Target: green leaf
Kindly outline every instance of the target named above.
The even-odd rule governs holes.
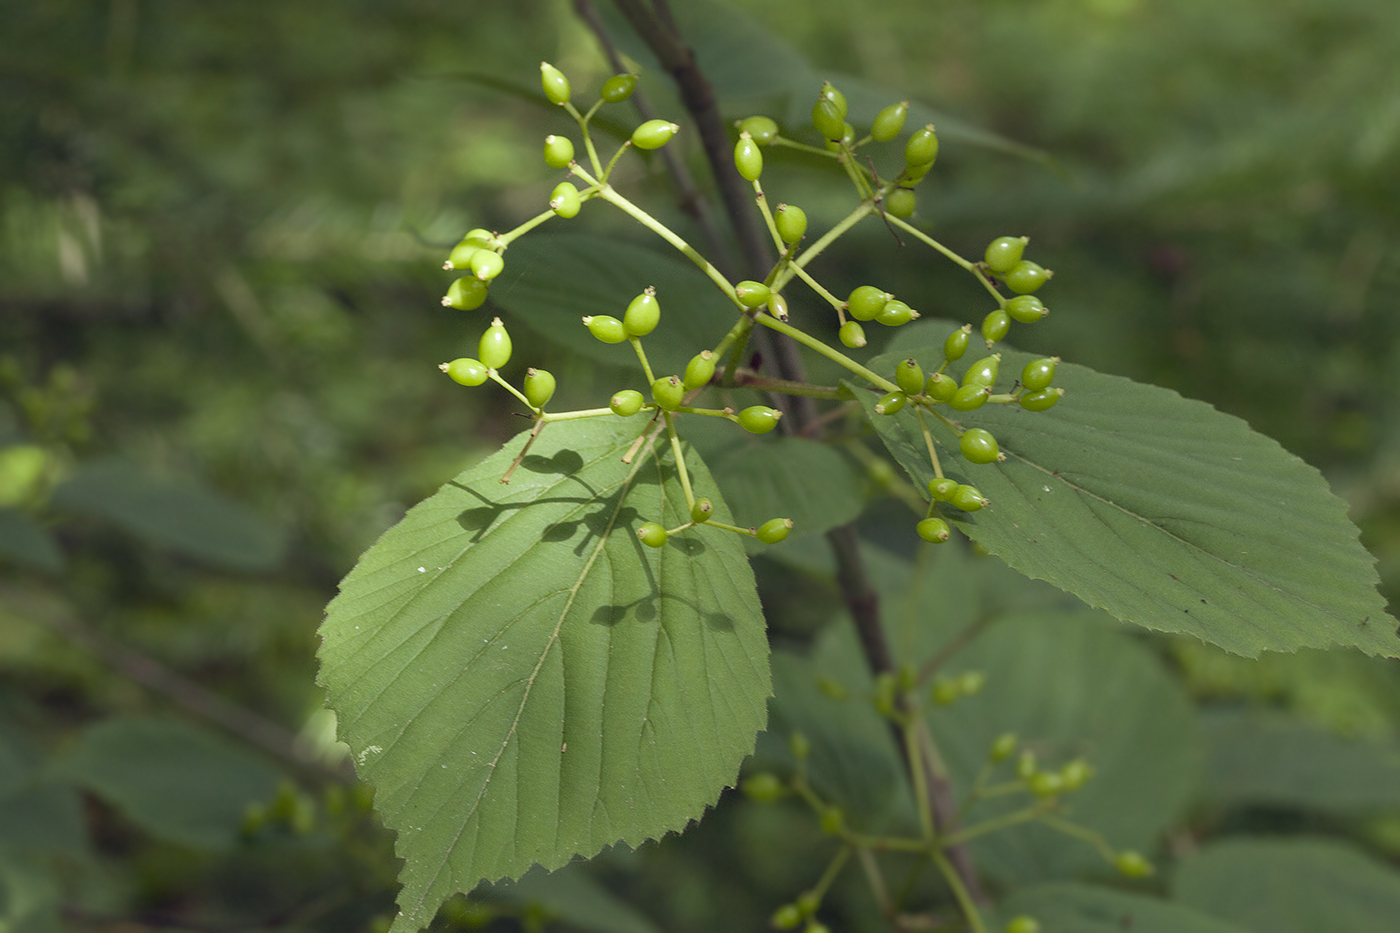
[[[0,507],[0,558],[54,572],[61,570],[64,563],[63,554],[53,536],[48,530],[23,512],[16,509]]]
[[[76,745],[54,764],[55,772],[103,797],[140,827],[160,838],[189,846],[218,849],[235,843],[248,805],[271,798],[279,779],[279,772],[261,759],[207,732],[176,721],[114,718],[87,728]]]
[[[1400,655],[1394,624],[1377,592],[1374,560],[1359,543],[1357,530],[1319,472],[1240,420],[1173,392],[1061,362],[1055,381],[1068,392],[1058,406],[1041,414],[992,403],[966,414],[938,408],[967,427],[985,427],[997,437],[1006,462],[976,467],[961,458],[953,431],[925,413],[946,474],[977,486],[992,503],[974,514],[946,508],[945,516],[974,540],[1024,574],[1046,580],[1127,621],[1157,630],[1190,634],[1243,655],[1350,644],[1371,654]],[[922,487],[934,476],[913,405],[893,417],[874,415],[875,394],[860,389],[857,394],[887,447]],[[869,365],[877,371],[891,371],[899,360],[913,355],[928,370],[942,361],[941,344],[881,356]],[[1003,349],[1002,373],[1018,373],[1031,355]]]
[[[85,464],[55,489],[50,504],[58,510],[96,516],[108,520],[151,545],[176,551],[207,563],[238,570],[254,571],[271,568],[280,561],[285,547],[285,535],[245,506],[191,481],[162,478],[133,465],[115,460]]]
[[[1355,814],[1400,808],[1400,751],[1390,742],[1345,737],[1305,724],[1277,712],[1228,710],[1202,716],[1208,751],[1205,768],[1203,792],[1208,801],[1220,805],[1274,805],[1343,814]]]
[[[1234,923],[1254,933],[1392,933],[1400,912],[1400,874],[1346,845],[1331,840],[1302,838],[1289,840],[1233,839],[1207,846],[1181,864],[1173,882],[1173,895],[1178,901]]]
[[[789,517],[795,522],[789,541],[805,535],[818,535],[856,519],[864,507],[864,478],[843,455],[827,444],[799,437],[752,439],[741,434],[737,441],[710,458],[711,470],[743,527],[756,526],[773,517]],[[756,550],[765,546],[751,539]]]
[[[1097,887],[1075,884],[1050,884],[1017,891],[1000,905],[999,914],[1005,922],[1017,915],[1030,915],[1041,924],[1041,933],[1122,933],[1125,929],[1137,933],[1249,933],[1246,929],[1217,919],[1187,907],[1160,899]]]
[[[405,860],[395,932],[426,926],[441,900],[482,880],[519,876],[537,862],[549,870],[621,840],[633,846],[696,820],[734,778],[764,721],[770,686],[766,638],[754,580],[739,537],[716,528],[692,528],[656,550],[642,546],[633,532],[645,520],[676,527],[689,517],[669,446],[643,448],[630,466],[620,461],[640,427],[635,420],[606,417],[549,424],[507,486],[498,481],[527,440],[524,434],[420,504],[378,541],[343,582],[322,626],[321,677],[362,776],[374,783],[384,823],[398,832],[397,851]],[[701,489],[715,488],[702,461],[688,453],[690,479]],[[731,519],[722,498],[711,495],[719,521]]]
[[[648,359],[657,376],[682,373],[688,360],[700,350],[714,347],[737,319],[738,310],[694,264],[676,254],[613,239],[577,234],[530,235],[513,244],[506,255],[510,282],[495,286],[492,296],[495,302],[543,337],[596,361],[620,367],[636,367],[637,357],[629,343],[607,345],[591,337],[581,320],[583,316],[608,315],[621,318],[630,302],[648,286],[655,286],[662,313],[660,328],[666,339],[646,341]]]

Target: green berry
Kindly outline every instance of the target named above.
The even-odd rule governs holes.
[[[844,136],[845,124],[844,116],[833,101],[823,96],[819,98],[812,111],[812,121],[818,132],[827,140],[839,140]]]
[[[561,105],[569,101],[571,94],[570,84],[567,78],[559,69],[546,62],[541,62],[541,80],[544,92],[549,101],[557,105]]]
[[[781,797],[785,791],[785,787],[782,781],[774,774],[770,772],[759,772],[745,778],[740,785],[741,791],[752,800],[759,802],[771,802]]]
[[[470,268],[477,278],[483,281],[494,279],[503,270],[504,262],[500,254],[486,249],[481,249],[472,255],[470,262]]]
[[[1005,309],[1012,319],[1021,323],[1030,324],[1038,322],[1046,316],[1049,312],[1040,299],[1032,295],[1020,295],[1007,301],[1005,305]]]
[[[894,391],[883,396],[874,406],[875,413],[882,415],[894,415],[904,407],[907,397],[903,391]]]
[[[788,535],[793,526],[793,520],[785,518],[774,518],[766,522],[757,529],[756,536],[762,543],[773,544],[783,541]]]
[[[896,366],[895,375],[895,381],[906,394],[911,395],[920,394],[924,386],[924,373],[916,360],[911,358],[903,361]]]
[[[756,115],[745,119],[739,122],[738,127],[741,134],[747,132],[754,141],[761,145],[769,145],[780,133],[779,127],[775,121],[768,117],[760,115]]]
[[[987,505],[989,501],[975,487],[963,484],[957,487],[950,496],[949,503],[960,510],[970,512],[979,510]]]
[[[649,287],[630,302],[623,319],[623,325],[628,337],[642,337],[652,332],[659,323],[660,311],[659,303],[655,296],[654,288]]]
[[[912,188],[928,174],[933,167],[935,163],[933,161],[917,165],[907,165],[900,176],[902,186]]]
[[[669,537],[665,528],[660,524],[653,522],[648,522],[640,526],[637,530],[637,535],[644,545],[654,548],[660,548],[665,544]]]
[[[774,223],[783,242],[789,245],[800,241],[805,234],[808,221],[807,216],[801,208],[791,205],[779,204],[774,213]]]
[[[640,149],[649,150],[657,149],[666,144],[678,132],[680,127],[675,123],[659,119],[654,119],[646,122],[637,127],[631,138],[632,145]]]
[[[934,162],[937,156],[939,145],[933,124],[929,124],[914,133],[906,143],[905,152],[905,161],[908,166],[920,166]]]
[[[958,381],[954,378],[943,373],[935,372],[929,376],[924,389],[925,393],[937,401],[947,402],[953,397],[959,387]]]
[[[795,731],[789,737],[789,748],[795,760],[799,762],[805,761],[811,754],[811,743],[807,736],[802,731]]]
[[[830,927],[820,921],[810,920],[805,930],[805,933],[831,933]]]
[[[1035,918],[1028,915],[1018,915],[1010,920],[1004,929],[1003,933],[1041,933],[1042,928],[1040,924]]]
[[[897,299],[894,299],[886,302],[877,315],[876,320],[882,325],[894,327],[906,324],[918,316],[906,303]]]
[[[748,134],[741,134],[734,151],[734,159],[736,168],[741,177],[750,182],[758,180],[762,173],[763,167],[763,157],[758,146]]]
[[[920,521],[916,527],[917,532],[921,538],[932,543],[943,543],[949,539],[950,531],[948,524],[943,519],[936,517],[931,517]]]
[[[843,93],[828,81],[823,81],[820,93],[822,98],[829,100],[835,105],[842,119],[846,117],[848,110],[847,101]]]
[[[777,909],[770,918],[770,925],[779,930],[789,930],[794,929],[805,919],[802,911],[794,904],[784,904]]]
[[[789,316],[787,301],[781,294],[774,292],[771,293],[767,303],[767,310],[774,317],[781,321],[787,321]]]
[[[821,814],[819,822],[822,832],[828,835],[835,836],[841,835],[844,830],[844,813],[839,807],[827,807]]]
[[[735,287],[736,297],[740,304],[748,308],[756,308],[766,304],[771,294],[769,287],[761,282],[746,280],[738,283]]]
[[[483,384],[488,377],[488,369],[484,364],[477,360],[469,358],[461,358],[442,364],[438,367],[457,383],[467,386],[477,386]]]
[[[1025,410],[1038,412],[1046,410],[1054,406],[1064,394],[1064,388],[1052,387],[1024,394],[1018,397],[1017,401]]]
[[[811,917],[820,908],[821,902],[820,896],[814,891],[808,890],[799,895],[795,900],[796,905],[806,916]],[[810,925],[807,932],[810,933]]]
[[[702,524],[708,521],[713,511],[713,504],[711,499],[707,498],[700,498],[695,501],[691,508],[690,513],[692,522],[698,524]]]
[[[825,147],[830,151],[839,152],[842,146],[849,147],[853,146],[855,139],[855,133],[853,125],[848,122],[843,122],[842,136],[838,139],[828,140]]]
[[[866,322],[874,320],[892,296],[884,291],[872,286],[866,285],[855,288],[847,300],[847,309],[851,317],[858,321]]]
[[[592,335],[601,342],[612,344],[620,343],[627,340],[627,333],[622,321],[614,317],[606,315],[598,315],[594,316],[587,316],[582,319]]]
[[[945,359],[951,362],[960,359],[967,350],[970,339],[970,325],[967,325],[946,337],[944,348]]]
[[[931,699],[937,706],[948,706],[961,698],[961,691],[956,681],[939,678],[934,682],[931,692]]]
[[[683,403],[685,392],[684,385],[680,377],[674,375],[660,378],[654,381],[651,388],[653,399],[659,408],[665,411],[674,411]]]
[[[1034,752],[1030,750],[1023,750],[1018,757],[1015,767],[1016,776],[1023,780],[1028,781],[1037,773],[1037,758]]]
[[[980,428],[973,428],[965,431],[960,440],[960,448],[963,456],[971,462],[979,464],[985,464],[995,462],[1001,459],[997,442],[994,436],[987,430]]]
[[[618,74],[610,77],[604,82],[600,91],[600,97],[603,101],[611,103],[623,102],[631,97],[637,84],[638,76],[633,74]]]
[[[962,382],[963,386],[972,385],[982,385],[989,389],[994,386],[998,377],[1000,354],[994,354],[977,361],[971,365],[963,376]]]
[[[444,266],[445,269],[453,269],[462,270],[469,269],[471,257],[480,250],[487,247],[486,241],[476,238],[464,239],[453,248]]]
[[[509,361],[512,351],[512,342],[500,318],[493,318],[491,326],[484,332],[479,342],[479,360],[491,369],[500,369]]]
[[[1022,260],[1002,277],[1007,287],[1018,294],[1028,294],[1037,290],[1054,274],[1031,261]]]
[[[536,409],[542,409],[552,397],[556,388],[556,378],[546,370],[532,368],[527,369],[523,382],[523,390],[529,404]]]
[[[474,310],[480,307],[486,300],[488,289],[487,284],[473,276],[458,278],[450,286],[442,301],[442,305],[461,310]]]
[[[1060,774],[1065,790],[1070,792],[1080,789],[1092,776],[1092,768],[1084,759],[1078,758],[1070,761],[1061,767]]]
[[[857,321],[851,320],[842,325],[838,335],[842,344],[848,348],[857,349],[864,347],[867,343],[863,328]]]
[[[1005,310],[999,308],[988,313],[981,326],[981,332],[989,347],[1006,337],[1011,323],[1009,315]]]
[[[1126,877],[1137,878],[1148,877],[1156,872],[1153,866],[1141,853],[1131,850],[1125,850],[1117,854],[1114,859],[1114,864],[1118,871]]]
[[[990,393],[988,387],[978,384],[961,386],[953,395],[948,404],[954,409],[960,411],[968,411],[977,409],[985,403]]]
[[[737,420],[741,427],[753,434],[764,434],[773,430],[782,416],[781,412],[766,406],[759,405],[746,408],[738,413]]]
[[[1054,375],[1058,358],[1051,357],[1033,360],[1024,367],[1021,377],[1021,382],[1029,391],[1039,391],[1050,385]]]
[[[1006,760],[1014,753],[1018,744],[1018,738],[1015,733],[1007,732],[998,736],[991,745],[989,752],[989,760],[994,763]]]
[[[575,217],[579,212],[581,205],[579,190],[571,182],[562,182],[553,189],[549,205],[556,215],[566,219]]]
[[[684,388],[688,391],[696,389],[708,384],[713,377],[716,369],[716,361],[712,352],[707,349],[692,358],[687,365],[682,378]]]
[[[573,161],[575,152],[573,143],[568,137],[550,135],[545,138],[544,159],[547,165],[553,168],[565,168]]]
[[[883,142],[895,138],[902,130],[905,123],[908,111],[908,101],[898,103],[887,106],[878,113],[872,125],[871,135],[874,140]]]
[[[1010,272],[1021,260],[1024,249],[1029,239],[1025,237],[1015,237],[1003,236],[995,239],[987,247],[984,254],[984,260],[988,269],[995,274],[1000,275]]]
[[[886,209],[888,213],[898,218],[907,218],[913,215],[916,208],[916,194],[911,188],[899,187],[890,192],[886,198]]]
[[[1029,788],[1032,794],[1043,799],[1057,796],[1064,790],[1063,781],[1058,772],[1048,772],[1040,771],[1032,775],[1029,780]]]
[[[953,493],[959,485],[957,481],[946,477],[931,480],[928,486],[931,497],[936,501],[949,501]]]
[[[610,408],[617,415],[626,417],[636,414],[641,408],[644,403],[644,398],[639,391],[628,389],[620,391],[613,395],[610,401]]]

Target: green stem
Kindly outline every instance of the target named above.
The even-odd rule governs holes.
[[[664,412],[664,418],[674,457],[676,461],[679,478],[686,498],[687,510],[691,509],[694,505],[695,499],[682,450],[679,435],[675,429],[674,418],[672,412]]]
[[[952,892],[967,920],[971,933],[988,933],[977,907],[958,873],[941,850],[933,850],[932,855],[933,860]]]
[[[798,142],[778,135],[770,141],[769,145],[777,145],[828,158],[838,158],[838,154],[824,148]]]
[[[836,400],[849,398],[840,387],[819,386],[787,380],[764,377],[746,368],[738,368],[734,374],[733,385],[763,391],[795,396]]]
[[[776,227],[775,220],[767,204],[765,195],[760,184],[759,180],[755,179],[752,183],[756,196],[755,200],[766,225],[773,239],[776,248],[780,254],[784,252],[786,247]]]
[[[629,342],[635,350],[644,371],[648,386],[654,385],[656,379],[643,348],[640,339],[636,337],[629,337]]]
[[[547,422],[558,422],[604,416],[613,414],[611,408],[597,408],[559,413],[541,413],[540,420]]]
[[[846,323],[845,310],[846,303],[834,295],[817,281],[800,266],[789,264],[785,267],[791,270],[794,275],[799,278],[836,309],[841,324]]]
[[[891,215],[887,215],[889,222],[930,246],[967,271],[977,273],[976,265],[946,247],[903,219]]]
[[[765,313],[760,313],[755,316],[756,322],[788,336],[888,392],[898,390],[898,386],[808,334]]]
[[[1105,859],[1111,863],[1115,860],[1117,854],[1100,833],[1074,823],[1068,820],[1048,814],[1042,814],[1040,818],[1041,822],[1067,835],[1086,841],[1095,847]]]
[[[902,728],[919,819],[922,835],[925,841],[932,842],[936,834],[928,792],[927,776],[924,771],[924,757],[920,752],[915,722],[911,721]],[[907,698],[904,704],[907,707],[915,707]]]
[[[1028,807],[1017,811],[979,823],[943,837],[941,844],[944,848],[964,844],[973,839],[1017,825],[1041,818],[1042,814],[1037,807]]]
[[[502,378],[499,375],[495,369],[488,369],[488,377],[492,380],[506,389],[531,409],[530,410],[538,415],[541,411],[532,405],[524,394]]]
[[[941,479],[944,475],[941,468],[941,464],[937,454],[932,436],[925,419],[922,407],[916,405],[913,409],[915,413],[925,440],[934,472],[936,477]]]
[[[779,292],[796,273],[791,271],[793,266],[804,268],[842,235],[862,219],[875,211],[874,205],[869,202],[862,202],[838,224],[829,230],[791,263],[786,274],[778,277],[772,287]]]
[[[557,216],[552,209],[547,209],[540,214],[516,227],[508,233],[500,235],[496,238],[503,248],[508,246],[511,242],[554,217]]]

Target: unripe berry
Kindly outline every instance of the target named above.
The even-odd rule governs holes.
[[[756,536],[763,543],[772,544],[780,542],[786,538],[793,526],[793,520],[784,518],[774,518],[766,522],[757,529]]]
[[[484,364],[477,360],[469,358],[459,358],[447,363],[441,364],[439,368],[449,376],[454,381],[465,386],[477,386],[483,384],[488,377],[488,369]]]
[[[628,388],[615,393],[610,401],[610,408],[615,414],[626,417],[636,414],[641,408],[644,403],[644,398],[640,392]]]
[[[542,409],[552,397],[556,388],[556,378],[546,370],[532,368],[528,368],[523,380],[523,391],[530,405],[537,409]]]
[[[493,318],[491,326],[484,332],[479,342],[479,360],[490,369],[500,369],[509,361],[512,351],[512,342],[500,318]]]
[[[547,165],[553,168],[565,168],[573,161],[575,152],[573,143],[569,138],[553,135],[546,136],[543,155]]]
[[[575,217],[579,212],[581,205],[579,190],[571,182],[562,182],[553,189],[549,205],[556,215],[566,219]]]
[[[465,270],[470,268],[470,261],[472,256],[481,249],[488,248],[488,241],[480,237],[467,237],[454,246],[444,266],[445,269]]]
[[[655,296],[654,288],[649,288],[630,302],[623,319],[623,325],[628,337],[642,337],[652,332],[659,323],[660,311],[659,303]]]
[[[1037,290],[1054,274],[1031,261],[1022,260],[1002,277],[1008,288],[1019,294],[1028,294]]]
[[[470,262],[470,268],[478,279],[485,281],[495,278],[503,270],[504,262],[501,255],[491,250],[481,249],[472,255]]]
[[[847,101],[843,93],[828,81],[823,81],[820,93],[821,97],[830,101],[835,105],[840,116],[844,119],[848,112],[848,108]]]
[[[1092,776],[1092,768],[1084,759],[1078,758],[1072,760],[1061,767],[1060,774],[1065,790],[1070,792],[1080,789]]]
[[[956,480],[946,477],[933,479],[928,485],[930,495],[936,501],[949,501],[953,493],[959,485]]]
[[[612,344],[620,343],[627,340],[627,333],[622,321],[614,317],[606,315],[586,316],[582,319],[592,335],[601,342]]]
[[[804,916],[801,910],[794,904],[784,904],[777,909],[770,918],[770,925],[779,930],[792,930],[802,923]]]
[[[978,384],[961,386],[953,395],[948,404],[954,409],[960,411],[968,411],[977,409],[985,403],[990,393],[988,387]]]
[[[875,413],[882,415],[894,415],[904,407],[907,397],[903,391],[894,391],[883,396],[874,406]]]
[[[886,302],[877,315],[876,320],[882,325],[894,327],[906,324],[918,316],[905,302],[895,299]]]
[[[921,393],[924,386],[924,373],[916,360],[911,358],[903,361],[896,366],[895,375],[895,381],[907,395],[917,395]]]
[[[895,138],[902,131],[908,112],[908,102],[904,101],[884,108],[877,115],[872,125],[871,135],[874,140],[883,142]]]
[[[999,372],[1000,354],[993,354],[972,364],[965,373],[962,380],[962,385],[981,385],[990,389],[995,385]]]
[[[745,119],[739,122],[738,127],[741,134],[747,132],[754,141],[761,145],[766,145],[779,135],[780,130],[776,122],[767,116],[757,115]]]
[[[886,197],[886,210],[890,215],[903,219],[912,216],[916,208],[917,201],[915,193],[911,188],[899,187],[890,192]]]
[[[988,501],[976,488],[969,485],[959,485],[950,496],[949,503],[960,510],[970,512],[979,510],[987,505]]]
[[[460,310],[474,310],[478,308],[485,302],[488,292],[487,284],[472,276],[456,279],[450,286],[442,301],[442,305]]]
[[[637,84],[638,76],[633,74],[618,74],[610,77],[605,81],[600,91],[600,98],[604,101],[611,103],[623,102],[631,97]]]
[[[1029,324],[1038,322],[1046,316],[1049,312],[1040,299],[1032,295],[1020,295],[1007,301],[1005,305],[1005,309],[1012,319],[1021,323]]]
[[[833,836],[840,836],[844,830],[844,815],[842,809],[835,807],[828,807],[822,811],[819,822],[823,833]]]
[[[905,152],[905,161],[908,166],[920,166],[934,162],[937,156],[939,145],[933,124],[929,124],[914,133],[906,143]]]
[[[640,526],[637,530],[637,534],[642,543],[650,547],[659,548],[663,546],[668,539],[668,533],[662,525],[654,522],[648,522]]]
[[[1051,772],[1039,771],[1032,775],[1029,781],[1029,788],[1032,794],[1043,799],[1057,796],[1064,790],[1063,781],[1058,772]]]
[[[933,684],[930,698],[936,705],[943,706],[951,705],[961,697],[961,691],[956,681],[939,678]]]
[[[788,318],[788,307],[786,299],[778,292],[771,293],[767,303],[767,311],[774,317],[781,321],[787,322]]]
[[[921,538],[932,543],[942,543],[948,541],[950,534],[949,526],[943,519],[936,517],[931,517],[920,521],[916,527],[917,532]]]
[[[665,120],[655,119],[646,122],[637,127],[631,138],[632,145],[640,149],[649,150],[657,149],[666,144],[678,132],[680,127],[676,124]]]
[[[759,772],[745,778],[740,785],[741,791],[748,797],[757,802],[771,802],[781,797],[785,791],[785,787],[782,781],[777,776],[770,772]]]
[[[924,389],[925,393],[937,401],[947,402],[953,397],[959,387],[958,380],[943,373],[935,372],[929,376]]]
[[[738,283],[735,287],[735,293],[739,303],[748,308],[757,308],[767,303],[771,293],[769,287],[761,282],[746,280]]]
[[[862,327],[857,321],[851,320],[841,326],[838,335],[842,344],[848,348],[857,349],[866,346],[867,341]]]
[[[834,102],[825,97],[821,97],[813,107],[812,116],[813,124],[819,133],[827,140],[840,140],[844,134],[845,126],[844,116]]]
[[[989,751],[989,760],[994,763],[1006,760],[1015,752],[1019,740],[1015,733],[1008,732],[1000,735],[995,739]]]
[[[747,133],[741,135],[736,145],[734,153],[734,160],[736,168],[741,177],[750,182],[755,181],[761,176],[763,168],[763,158],[758,146]]]
[[[892,299],[891,295],[873,286],[866,285],[855,288],[847,300],[847,309],[851,317],[858,321],[868,322],[875,319],[888,301]]]
[[[560,70],[546,62],[541,62],[541,81],[545,95],[550,102],[560,106],[570,99],[571,93],[570,82]]]
[[[1137,878],[1146,877],[1156,873],[1153,865],[1143,856],[1138,852],[1131,850],[1125,850],[1117,854],[1114,859],[1114,864],[1118,871],[1126,877]]]
[[[1021,260],[1024,249],[1028,242],[1028,238],[1003,236],[995,239],[987,247],[984,254],[984,260],[988,269],[995,274],[1000,275],[1010,272]]]
[[[1064,388],[1050,387],[1038,391],[1026,393],[1018,397],[1017,401],[1024,409],[1035,412],[1044,411],[1054,406],[1064,394]]]
[[[805,234],[808,222],[807,216],[801,208],[786,204],[779,204],[774,213],[774,222],[780,237],[788,245],[798,242]]]
[[[1041,933],[1042,928],[1040,923],[1035,918],[1028,915],[1018,915],[1010,920],[1004,929],[1003,933]]]
[[[952,333],[945,339],[944,352],[945,358],[949,361],[955,361],[961,358],[967,350],[970,340],[970,325],[965,325],[964,327]]]
[[[716,369],[716,361],[712,352],[707,349],[692,358],[687,365],[682,378],[684,388],[688,391],[696,389],[708,384],[713,377]]]
[[[654,381],[651,388],[653,399],[659,408],[665,411],[674,411],[683,403],[685,392],[684,386],[680,378],[674,375],[660,378]]]
[[[995,462],[1001,459],[997,442],[994,436],[987,430],[980,428],[974,428],[966,430],[960,440],[960,449],[964,457],[973,463],[984,464]]]
[[[738,413],[737,418],[739,425],[751,433],[758,434],[764,434],[773,430],[782,416],[781,412],[766,406],[759,405],[746,408]]]
[[[1021,382],[1027,389],[1033,392],[1041,390],[1050,385],[1054,375],[1058,358],[1051,357],[1036,359],[1026,364],[1021,375]]]
[[[988,313],[981,326],[981,332],[989,347],[1006,337],[1011,323],[1009,315],[1004,309],[997,309]]]
[[[802,731],[795,731],[790,735],[789,742],[789,749],[796,761],[800,763],[804,761],[810,756],[811,750],[811,743],[807,736]]]
[[[697,524],[702,524],[708,521],[713,511],[713,502],[708,498],[700,498],[695,501],[690,510],[691,520]]]

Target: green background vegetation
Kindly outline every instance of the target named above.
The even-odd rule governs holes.
[[[405,509],[522,428],[503,391],[462,389],[435,366],[472,350],[482,321],[439,307],[444,252],[471,226],[505,230],[541,209],[557,177],[538,158],[542,136],[569,128],[537,95],[536,62],[554,61],[588,94],[607,73],[593,40],[563,3],[95,0],[31,0],[0,6],[0,507],[0,915],[14,928],[363,930],[392,911],[396,863],[338,755],[314,680],[314,631],[341,575]],[[944,137],[939,166],[921,189],[918,219],[966,256],[998,234],[1025,234],[1056,278],[1043,293],[1053,315],[1015,340],[1108,372],[1164,385],[1238,415],[1323,470],[1362,528],[1392,604],[1400,583],[1400,428],[1393,402],[1400,356],[1400,102],[1400,7],[1388,0],[906,0],[876,4],[752,2],[690,34],[715,76],[726,115],[802,113],[816,86],[791,96],[792,68],[933,107]],[[1188,641],[1137,638],[1193,697],[1204,743],[1193,794],[1170,831],[1171,855],[1230,834],[1308,831],[1346,838],[1383,862],[1400,859],[1400,783],[1395,780],[1400,684],[1392,662],[1312,652],[1245,662]],[[810,857],[774,845],[818,832],[796,812],[761,810],[728,799],[703,826],[658,845],[606,857],[593,874],[668,929],[750,928],[812,879]],[[879,283],[931,316],[978,321],[976,283],[868,224],[842,242],[820,272],[832,287]],[[828,622],[833,591],[802,562],[760,559],[760,578],[776,643],[803,649]],[[849,209],[848,192],[798,158],[771,157],[768,169],[819,228]],[[530,338],[530,357],[559,376],[562,404],[594,405],[617,385],[618,373]],[[530,894],[523,885],[508,904],[544,898],[580,925],[617,905],[578,907],[599,891]],[[626,178],[671,221],[669,181],[639,160]],[[898,552],[907,515],[877,501],[866,530]],[[1215,896],[1200,869],[1177,885],[1199,907]],[[680,113],[661,75],[642,82],[664,113]],[[704,178],[698,147],[681,136],[676,145]],[[1268,716],[1269,729],[1241,726],[1244,713]],[[591,230],[619,229],[594,210]]]

